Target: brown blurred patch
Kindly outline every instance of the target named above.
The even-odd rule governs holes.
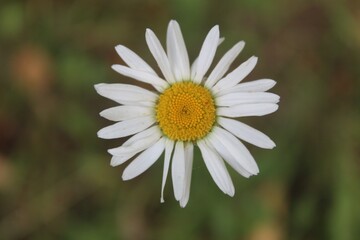
[[[51,84],[53,80],[53,71],[52,62],[50,58],[45,50],[37,46],[30,44],[25,44],[17,49],[13,55],[10,59],[10,70],[11,74],[15,80],[17,85],[28,93],[31,97],[35,97],[39,95],[43,95],[49,91]]]
[[[304,4],[295,12],[291,16],[283,25],[264,46],[263,54],[264,62],[272,63],[272,68],[276,71],[283,72],[283,69],[288,67],[293,64],[299,64],[298,61],[304,59],[303,64],[314,69],[319,65],[316,54],[311,55],[311,53],[318,52],[319,47],[322,43],[322,41],[328,32],[331,26],[329,21],[329,17],[323,6],[317,3],[313,3],[309,4]],[[311,58],[309,58],[305,55],[310,52]]]
[[[282,185],[278,183],[274,182],[265,182],[259,187],[258,192],[259,197],[262,201],[263,205],[277,216],[275,217],[279,218],[286,215],[288,210],[287,202],[286,197],[286,191]]]
[[[7,154],[11,152],[20,136],[19,135],[20,130],[18,125],[14,120],[10,118],[4,113],[0,113],[0,149],[1,153],[6,155]],[[1,178],[1,174],[0,172],[0,176]],[[1,160],[1,155],[0,158]]]
[[[121,236],[125,239],[136,239],[140,240],[147,239],[148,229],[148,228],[144,212],[145,212],[145,208],[144,204],[131,204],[133,205],[129,205],[126,209],[122,209],[118,216],[119,234]]]
[[[273,223],[269,222],[267,223],[265,223],[261,224],[254,229],[246,239],[251,240],[280,240],[284,239],[284,234],[281,228],[277,225]]]
[[[13,182],[13,168],[10,162],[4,156],[0,155],[0,191],[5,190],[10,188]]]

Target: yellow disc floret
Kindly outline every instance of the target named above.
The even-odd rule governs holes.
[[[166,136],[173,140],[186,141],[194,141],[202,138],[206,136],[212,128],[214,124],[216,115],[216,111],[212,95],[209,90],[204,87],[191,82],[179,82],[174,84],[163,92],[160,96],[156,108],[156,115],[157,121],[161,129]]]

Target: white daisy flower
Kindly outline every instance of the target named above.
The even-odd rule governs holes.
[[[136,177],[145,171],[157,161],[165,151],[161,193],[161,202],[164,202],[163,193],[170,165],[174,194],[181,207],[185,207],[189,200],[194,146],[199,148],[208,171],[219,188],[226,194],[233,196],[235,192],[233,184],[224,161],[246,178],[259,172],[257,164],[250,153],[240,140],[245,141],[261,148],[271,149],[276,146],[269,137],[257,130],[236,120],[236,118],[250,116],[262,116],[278,110],[279,95],[265,92],[274,86],[276,82],[268,78],[244,83],[240,83],[253,69],[257,62],[257,57],[251,57],[231,72],[227,73],[231,64],[244,47],[244,42],[240,41],[223,56],[212,71],[207,75],[218,45],[222,42],[218,26],[214,26],[206,36],[198,57],[191,66],[179,24],[172,19],[167,27],[166,52],[152,30],[147,29],[145,35],[147,44],[163,75],[160,75],[135,53],[124,46],[118,44],[116,51],[128,66],[112,65],[112,69],[125,76],[149,84],[155,89],[151,91],[131,84],[99,84],[94,86],[98,94],[121,104],[100,112],[101,116],[117,123],[101,129],[97,136],[106,140],[131,136],[122,146],[108,150],[112,156],[111,165],[116,167],[130,159],[134,159],[125,169],[122,176],[123,180],[129,180]]]

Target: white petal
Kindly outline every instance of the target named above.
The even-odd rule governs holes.
[[[128,106],[124,105],[122,106],[118,106],[107,109],[100,112],[100,116],[112,121],[120,121],[135,118],[147,116],[154,114],[154,110],[152,108],[140,106]]]
[[[130,138],[119,147],[117,148],[109,149],[108,152],[113,155],[117,155],[118,156],[113,156],[111,160],[111,166],[115,167],[123,163],[138,153],[144,150],[152,145],[160,138],[162,134],[158,127],[156,125],[138,133]]]
[[[202,47],[199,54],[198,61],[196,65],[195,76],[193,80],[196,83],[200,83],[203,79],[211,64],[215,55],[215,54],[219,40],[219,29],[218,25],[215,25],[210,31],[205,39]]]
[[[116,148],[109,149],[108,152],[113,155],[115,156],[130,155],[134,156],[136,154],[142,151],[155,143],[162,135],[160,131],[154,131],[150,128],[137,134],[132,137],[121,146]],[[133,143],[129,145],[130,144],[126,144],[130,141],[133,141]],[[149,132],[153,132],[153,134],[149,135],[148,134]],[[143,138],[138,138],[141,136]],[[133,139],[137,138],[137,140]],[[147,131],[150,130],[152,131]]]
[[[145,171],[156,162],[156,161],[160,156],[164,150],[165,146],[165,142],[164,138],[160,138],[158,142],[143,152],[127,166],[122,175],[123,180],[129,180],[135,177],[136,177]]]
[[[171,20],[168,26],[167,35],[167,52],[169,59],[170,64],[173,72],[177,81],[182,80],[190,80],[190,67],[188,55],[186,47],[181,31],[179,24],[175,20]]]
[[[235,157],[233,155],[229,150],[229,149],[224,146],[223,142],[219,139],[217,137],[215,134],[209,134],[209,136],[206,140],[207,144],[215,149],[226,162],[235,170],[240,174],[245,177],[248,178],[253,174],[248,171],[242,166],[240,161]]]
[[[217,115],[221,116],[230,117],[236,117],[255,116],[261,116],[269,114],[274,112],[278,109],[278,105],[277,104],[269,103],[260,103],[258,104],[242,104],[229,107],[221,107],[217,108]]]
[[[194,79],[196,72],[198,62],[198,58],[196,58],[191,66],[191,79]]]
[[[156,72],[141,58],[138,55],[128,48],[122,45],[119,45],[115,47],[116,50],[119,55],[128,66],[133,69],[137,70],[144,71],[157,76]]]
[[[161,192],[161,198],[160,200],[162,204],[164,202],[163,191],[164,193],[164,188],[165,186],[168,173],[170,162],[171,157],[174,146],[174,141],[169,139],[166,139],[165,146],[165,152],[164,163],[163,174]]]
[[[191,66],[191,79],[194,79],[196,72],[197,68],[198,56],[194,61],[192,65]],[[219,38],[218,45],[217,45],[218,47],[222,44],[225,39],[226,38],[223,37]]]
[[[264,92],[241,92],[239,93],[230,93],[216,98],[216,105],[219,106],[232,106],[241,104],[254,103],[278,103],[280,98],[278,95],[272,93]]]
[[[247,149],[235,136],[223,129],[219,127],[214,127],[213,132],[213,133],[223,144],[228,150],[239,162],[244,169],[254,175],[258,173],[259,171],[258,167],[255,161],[250,153]]]
[[[154,93],[150,91],[140,87],[128,84],[107,84],[101,83],[94,86],[98,94],[104,97],[108,98],[121,104],[135,104],[142,105],[140,104],[147,105],[151,102],[153,103],[157,100],[158,96]]]
[[[156,135],[162,135],[162,134],[158,126],[153,126],[135,135],[130,138],[125,142],[121,146],[128,147],[134,144],[137,144],[138,141],[144,138],[146,138],[150,136]]]
[[[205,141],[198,141],[197,143],[199,147],[204,161],[206,165],[208,170],[217,186],[226,194],[233,196],[235,191],[234,192],[234,187],[231,179],[229,174],[223,161],[216,151],[207,145]]]
[[[181,199],[180,200],[180,205],[181,207],[185,207],[187,204],[189,199],[190,193],[191,177],[192,173],[193,159],[194,152],[193,154],[194,148],[193,143],[186,143],[185,146],[185,182],[184,186],[183,195]]]
[[[225,38],[224,37],[220,37],[218,42],[218,46],[222,44],[224,42]]]
[[[218,123],[224,128],[230,132],[237,137],[256,146],[267,149],[271,149],[275,147],[275,143],[267,136],[263,133],[245,124],[235,120],[221,117],[218,118]]]
[[[223,79],[219,80],[217,84],[212,89],[214,94],[215,94],[222,90],[234,87],[237,84],[245,78],[254,68],[257,62],[258,58],[254,56],[253,56],[243,63],[238,67],[223,78]]]
[[[168,87],[168,83],[159,77],[150,73],[144,71],[136,70],[133,69],[125,66],[116,64],[117,65],[112,65],[112,69],[121,74],[128,77],[132,78],[136,80],[150,84],[156,88],[158,90],[162,90]]]
[[[139,132],[144,130],[149,127],[154,123],[155,123],[155,120],[153,116],[149,116],[147,117],[143,117],[127,120],[122,121],[109,126],[99,130],[97,134],[99,138],[107,139],[111,139],[125,137]]]
[[[145,36],[147,44],[148,44],[149,49],[157,63],[165,78],[169,83],[173,83],[175,82],[175,78],[172,72],[170,63],[168,58],[160,42],[152,30],[148,29],[147,28]]]
[[[185,177],[185,155],[184,146],[183,142],[179,141],[178,141],[175,146],[174,157],[173,155],[172,166],[172,175],[173,187],[175,198],[178,202],[183,196],[183,193]]]
[[[240,83],[231,88],[223,90],[217,93],[217,96],[221,96],[229,93],[248,92],[264,92],[272,88],[277,83],[273,80],[269,79],[262,79],[253,81],[250,82]]]
[[[136,154],[129,154],[125,155],[117,156],[112,156],[110,164],[113,167],[115,167],[120,165],[127,161],[135,155]]]
[[[209,76],[205,83],[205,87],[212,88],[215,83],[225,75],[225,74],[228,70],[230,66],[238,55],[242,50],[244,47],[245,43],[244,41],[240,41],[229,50],[221,59]]]

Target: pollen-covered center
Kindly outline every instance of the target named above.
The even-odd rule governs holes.
[[[173,140],[188,141],[192,141],[200,139],[206,136],[212,128],[215,121],[216,111],[212,95],[209,90],[199,85],[189,82],[180,82],[174,84],[160,95],[156,108],[156,115],[157,121],[161,129],[166,136]]]

